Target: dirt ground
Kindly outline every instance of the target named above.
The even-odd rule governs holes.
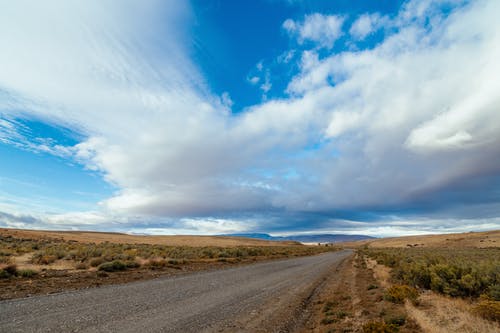
[[[404,305],[393,304],[384,300],[384,287],[375,279],[373,270],[367,267],[363,260],[357,256],[351,260],[346,260],[337,268],[338,274],[328,280],[322,291],[313,299],[311,311],[312,315],[306,323],[301,332],[315,332],[319,333],[340,332],[363,332],[363,325],[370,322],[397,322],[401,333],[407,333],[422,332],[418,325],[407,316]]]
[[[208,260],[198,261],[180,265],[170,265],[166,267],[153,270],[146,268],[131,269],[123,272],[106,272],[98,271],[94,268],[89,270],[59,269],[44,269],[38,274],[30,278],[22,278],[0,279],[0,300],[27,297],[38,295],[44,295],[66,291],[90,288],[113,284],[119,284],[142,280],[152,279],[163,276],[169,276],[205,270],[221,269],[270,259],[254,257],[255,258],[236,260],[228,259],[224,261]]]

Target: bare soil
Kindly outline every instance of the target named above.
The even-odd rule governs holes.
[[[363,259],[357,256],[345,261],[337,268],[337,274],[332,274],[328,280],[322,292],[315,297],[310,310],[312,314],[301,332],[316,332],[320,333],[337,332],[363,332],[363,325],[369,322],[386,322],[397,321],[405,323],[398,330],[402,333],[409,333],[422,332],[419,326],[407,316],[404,306],[384,301],[384,288],[374,276],[373,270],[367,267]]]
[[[47,295],[67,291],[76,290],[115,284],[121,284],[135,281],[152,279],[164,276],[171,276],[201,271],[205,271],[221,269],[249,264],[262,261],[277,260],[281,258],[255,257],[250,258],[240,259],[227,258],[223,261],[217,260],[203,260],[193,261],[179,265],[171,265],[153,270],[144,267],[118,272],[109,272],[97,271],[95,267],[87,270],[63,269],[51,269],[44,268],[36,275],[30,278],[15,277],[8,279],[0,279],[0,300],[28,297],[39,295]]]

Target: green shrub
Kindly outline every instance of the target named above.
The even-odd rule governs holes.
[[[338,306],[338,302],[334,301],[329,301],[327,302],[326,302],[323,308],[323,312],[330,312],[337,304]]]
[[[99,277],[108,277],[109,275],[104,271],[97,271],[97,274],[95,274]]]
[[[491,286],[487,289],[487,294],[486,292],[487,297],[491,299],[496,301],[500,301],[500,284],[496,284]]]
[[[17,273],[17,266],[15,264],[11,264],[6,266],[2,269],[6,272],[11,275],[16,275]]]
[[[330,317],[326,317],[322,319],[321,322],[322,325],[327,325],[337,322],[337,319]]]
[[[127,268],[139,268],[141,266],[140,263],[139,263],[135,261],[126,261],[125,263]]]
[[[38,272],[34,270],[28,269],[17,270],[17,276],[28,278],[32,277],[38,274]]]
[[[394,325],[398,326],[402,326],[405,325],[406,321],[406,315],[402,314],[400,315],[395,315],[384,318],[385,323]]]
[[[13,277],[17,275],[17,266],[14,264],[10,264],[6,266],[5,266],[1,269],[0,270],[0,278],[3,279],[9,278]]]
[[[118,260],[115,260],[115,261],[103,263],[98,268],[99,271],[112,272],[118,271],[122,271],[127,269],[127,265],[123,262]]]
[[[0,269],[0,279],[6,279],[11,277],[11,275],[6,271],[4,269]]]
[[[362,253],[373,258],[379,263],[393,268],[391,273],[393,280],[399,283],[430,290],[450,296],[478,298],[481,294],[487,294],[491,297],[498,300],[500,296],[500,254],[500,248],[476,249],[417,248],[362,249]]]
[[[336,314],[337,318],[342,319],[350,315],[349,314],[349,313],[342,310],[339,311],[338,310]]]
[[[413,302],[417,301],[418,296],[418,292],[415,288],[405,285],[394,285],[389,288],[386,291],[384,298],[389,301],[394,303],[401,304],[407,299]]]

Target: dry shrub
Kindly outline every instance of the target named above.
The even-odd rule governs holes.
[[[86,263],[80,262],[79,264],[78,262],[75,266],[76,269],[80,270],[84,270],[88,269],[88,265]]]
[[[473,312],[488,320],[496,321],[500,322],[500,301],[498,301],[490,299],[483,297],[479,302],[473,309]]]
[[[405,302],[405,307],[410,317],[421,327],[424,332],[441,333],[457,332],[480,333],[500,333],[500,328],[497,323],[484,319],[473,312],[468,301],[458,298],[452,298],[439,295],[431,292],[420,295],[421,306],[416,307],[409,302]]]
[[[388,324],[384,322],[379,322],[374,321],[366,323],[363,327],[363,332],[366,333],[395,333],[399,331],[399,327],[397,325],[393,324]]]
[[[410,300],[413,303],[415,303],[418,297],[418,292],[415,288],[405,285],[394,285],[388,288],[384,296],[385,299],[391,302],[399,304],[403,304],[406,299]]]
[[[122,271],[127,269],[127,267],[126,263],[123,262],[118,260],[116,260],[112,262],[107,262],[100,265],[98,268],[99,271],[113,272],[118,271]]]
[[[148,268],[152,270],[156,270],[164,268],[168,266],[169,264],[167,260],[159,259],[161,260],[151,259],[145,264],[144,263],[144,267]]]
[[[45,255],[41,253],[35,253],[33,256],[31,261],[36,264],[44,265],[48,265],[55,262],[58,258],[57,256],[53,255]]]
[[[95,267],[97,267],[105,262],[104,258],[100,257],[92,259],[90,261],[90,266]]]
[[[17,275],[17,266],[14,264],[10,264],[6,266],[5,266],[1,269],[0,270],[0,278],[9,278]]]

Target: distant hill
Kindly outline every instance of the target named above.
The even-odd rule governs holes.
[[[276,241],[295,241],[305,243],[327,243],[348,242],[353,241],[374,239],[374,237],[362,235],[329,234],[321,234],[301,235],[279,236],[272,236],[268,234],[264,233],[240,233],[238,234],[227,234],[221,236],[241,237],[258,239]]]
[[[447,234],[422,235],[412,236],[407,236],[387,238],[378,238],[374,240],[368,240],[360,242],[345,244],[342,245],[355,247],[362,246],[367,246],[375,248],[386,247],[398,247],[402,248],[413,247],[425,247],[448,248],[481,248],[500,247],[500,230],[491,230],[493,231],[479,232],[474,232]]]

